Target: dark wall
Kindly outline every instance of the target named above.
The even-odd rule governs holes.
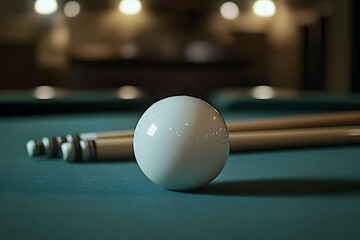
[[[356,92],[360,92],[360,72],[359,74],[360,63],[360,17],[359,13],[360,9],[360,4],[358,0],[353,0],[352,3],[352,11],[353,9],[352,16],[352,47],[352,91]]]

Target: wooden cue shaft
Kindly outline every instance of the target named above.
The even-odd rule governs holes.
[[[360,125],[360,111],[347,111],[343,112],[327,113],[317,114],[313,114],[301,116],[282,117],[278,118],[268,119],[255,120],[240,122],[228,122],[227,124],[229,132],[248,131],[268,130],[283,129],[307,128],[314,127],[346,126],[353,125]]]
[[[96,160],[113,160],[115,155],[116,156],[120,155],[122,159],[130,158],[134,158],[133,145],[133,138],[131,137],[127,137],[125,138],[120,138],[100,139],[97,141],[95,141],[97,151],[97,155],[98,159]]]
[[[83,133],[79,134],[80,138],[83,139],[94,139],[111,138],[116,138],[125,137],[123,138],[129,137],[133,137],[134,133],[134,131],[132,130],[122,130],[118,131],[113,131],[103,132],[87,133]]]
[[[360,144],[360,126],[349,126],[345,127],[339,127],[317,128],[303,129],[281,130],[255,131],[230,133],[229,139],[230,141],[230,152],[236,152],[275,149],[278,149],[300,147],[309,147],[318,146],[337,145]],[[117,160],[135,157],[134,156],[133,149],[133,140],[130,136],[126,138],[99,139],[93,140],[96,145],[97,153],[96,161],[109,160]]]
[[[354,127],[350,126],[344,127],[335,127],[319,128],[297,129],[275,130],[240,132],[230,133],[230,148],[232,152],[274,149],[301,147],[310,147],[334,145],[360,144],[360,126]]]

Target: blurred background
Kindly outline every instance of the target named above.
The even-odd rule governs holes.
[[[287,92],[306,92],[311,91],[341,94],[347,94],[360,91],[359,76],[359,16],[359,1],[352,0],[236,0],[229,2],[222,0],[179,0],[175,1],[161,0],[79,0],[75,1],[61,0],[14,0],[0,2],[0,95],[18,92],[30,92],[43,99],[50,98],[56,93],[92,91],[114,91],[119,98],[128,99],[146,95],[150,102],[170,95],[185,94],[206,98],[211,94],[219,90],[236,91],[254,88],[268,96],[273,89],[281,89]]]

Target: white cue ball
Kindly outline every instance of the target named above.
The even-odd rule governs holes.
[[[135,129],[133,146],[137,163],[145,175],[153,182],[165,188],[173,190],[190,190],[199,188],[211,182],[222,171],[229,154],[229,134],[225,121],[216,109],[202,100],[193,97],[185,96],[177,96],[164,99],[157,102],[147,109],[140,119]]]

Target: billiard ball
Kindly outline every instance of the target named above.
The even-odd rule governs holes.
[[[139,120],[135,129],[133,143],[134,152],[137,163],[144,174],[153,182],[165,188],[173,190],[191,190],[199,188],[211,182],[222,171],[229,154],[229,134],[225,121],[216,109],[206,102],[197,98],[186,96],[174,96],[159,101],[155,103],[146,110]]]

